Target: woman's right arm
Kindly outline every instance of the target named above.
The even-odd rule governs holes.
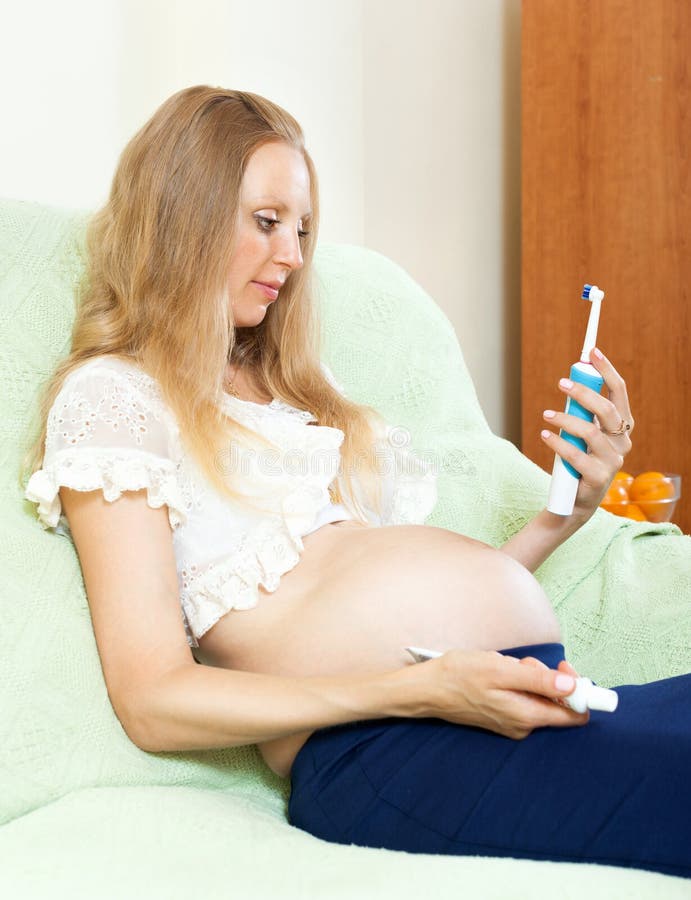
[[[100,491],[81,491],[60,487],[60,498],[80,560],[98,650],[111,705],[131,741],[148,751],[189,750],[249,744],[338,723],[387,715],[404,701],[405,686],[398,683],[395,672],[376,671],[350,676],[289,678],[196,664],[187,641],[181,613],[171,527],[165,506],[155,510],[147,505],[146,491],[125,491],[117,501],[108,503]]]
[[[492,652],[452,650],[440,658],[398,669],[336,676],[283,677],[196,664],[186,638],[180,608],[171,528],[165,506],[154,510],[147,503],[145,491],[126,491],[116,502],[108,503],[100,491],[79,491],[61,487],[60,498],[80,560],[100,659],[111,704],[126,733],[136,745],[150,752],[192,750],[250,744],[339,723],[389,716],[416,717],[434,716],[483,727],[514,737],[522,737],[539,724],[577,724],[587,719],[545,698],[565,696],[554,688],[555,672],[520,665],[516,659]],[[524,691],[536,691],[547,696],[529,695]]]

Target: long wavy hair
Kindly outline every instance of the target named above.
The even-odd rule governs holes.
[[[284,109],[258,94],[196,85],[170,96],[127,144],[120,157],[107,203],[88,220],[86,235],[87,264],[80,287],[69,355],[60,362],[39,398],[40,432],[25,456],[22,479],[42,466],[48,413],[68,374],[92,357],[108,354],[136,364],[156,380],[163,398],[176,417],[184,445],[219,492],[236,501],[242,493],[218,464],[218,453],[232,441],[256,442],[257,437],[221,409],[227,362],[250,366],[255,384],[266,393],[314,414],[319,424],[342,429],[345,436],[341,451],[341,472],[331,491],[334,500],[348,503],[355,515],[365,517],[350,474],[357,472],[370,508],[377,509],[380,501],[374,445],[375,410],[346,400],[327,380],[320,366],[318,311],[314,302],[312,263],[319,223],[318,177],[299,123]],[[260,325],[235,330],[227,284],[243,175],[251,154],[266,142],[283,141],[301,152],[309,174],[312,212],[309,234],[302,239],[303,266],[291,272],[281,290],[280,300],[269,307]]]

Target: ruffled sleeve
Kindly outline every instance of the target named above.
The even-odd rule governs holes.
[[[383,424],[375,431],[375,454],[378,472],[381,478],[381,511],[377,512],[367,507],[364,498],[364,492],[355,485],[358,502],[362,504],[370,521],[376,525],[423,524],[436,505],[438,497],[437,488],[437,474],[433,463],[418,456],[411,448],[411,433],[403,427]],[[345,396],[345,389],[336,379],[328,366],[322,362],[321,367],[327,381]]]
[[[142,388],[142,373],[116,360],[106,362],[90,361],[68,375],[49,412],[43,466],[30,477],[25,490],[25,499],[38,504],[37,512],[41,527],[69,535],[67,519],[62,515],[59,488],[64,486],[81,491],[101,490],[106,501],[113,502],[125,492],[146,489],[148,506],[155,508],[167,505],[170,526],[174,530],[186,521],[186,502],[180,486],[171,418],[165,407]]]

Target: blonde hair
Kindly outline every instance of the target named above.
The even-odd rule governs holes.
[[[230,359],[251,367],[257,385],[267,393],[314,414],[319,424],[343,430],[341,473],[332,494],[336,501],[349,499],[354,512],[365,518],[356,498],[351,472],[359,472],[370,507],[377,509],[379,500],[372,426],[378,417],[372,409],[347,401],[326,379],[319,361],[319,325],[313,297],[312,261],[317,239],[319,212],[317,175],[299,123],[281,107],[254,93],[195,85],[168,98],[122,150],[107,203],[89,219],[86,235],[87,265],[80,287],[69,355],[61,361],[39,399],[40,432],[26,453],[21,479],[42,467],[48,413],[68,374],[92,357],[109,354],[136,364],[157,381],[164,400],[175,414],[184,445],[220,493],[237,500],[238,492],[217,465],[218,452],[231,441],[252,438],[251,433],[220,409],[227,363]],[[302,240],[303,267],[292,271],[281,290],[280,301],[271,305],[260,325],[235,332],[228,294],[228,276],[244,171],[253,152],[267,142],[284,142],[301,151],[310,177],[312,213],[310,232]]]

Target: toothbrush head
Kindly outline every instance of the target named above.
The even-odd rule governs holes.
[[[589,364],[590,351],[595,347],[600,313],[601,302],[604,298],[604,291],[600,290],[596,285],[585,284],[582,293],[582,298],[591,302],[585,339],[581,353],[580,361],[584,363]]]
[[[602,301],[604,298],[604,292],[595,285],[585,284],[582,293],[582,298],[591,302],[596,301]]]

